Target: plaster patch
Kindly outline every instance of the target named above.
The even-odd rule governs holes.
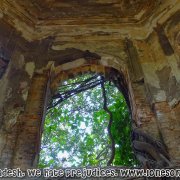
[[[27,98],[28,92],[29,86],[28,88],[28,83],[25,81],[24,81],[20,83],[20,85],[19,89],[21,93],[24,100],[28,99]]]
[[[5,122],[5,126],[6,130],[11,130],[13,126],[14,126],[17,121],[17,119],[19,115],[19,113],[24,109],[21,107],[19,108],[18,108],[8,111],[4,117]]]
[[[6,101],[12,97],[12,88],[8,88],[6,95],[5,101]]]
[[[166,95],[164,91],[162,90],[160,90],[156,95],[155,93],[154,98],[156,102],[166,101]]]
[[[52,45],[51,49],[57,51],[64,49],[62,50],[66,49],[61,47],[63,46],[59,45]]]
[[[156,70],[156,66],[152,63],[143,63],[142,66],[143,71],[148,84],[149,84],[154,87],[159,89],[160,88],[159,81],[159,80],[155,72]]]
[[[54,61],[48,61],[47,65],[46,66],[36,70],[37,73],[42,74],[44,73],[42,72],[50,69],[52,71],[53,71],[55,67],[54,66]]]
[[[48,63],[46,67],[48,68],[46,69],[53,68],[54,68],[54,61],[48,61]]]
[[[27,91],[23,93],[22,96],[25,102],[27,99],[28,95],[28,91]]]
[[[101,57],[100,64],[104,66],[107,66],[112,67],[118,70],[123,70],[121,69],[125,70],[127,68],[125,62],[122,60],[120,58],[109,55],[101,55],[100,53]]]
[[[145,14],[146,10],[144,9],[142,9],[139,13],[135,15],[135,18],[138,20],[140,20],[143,15]]]
[[[174,98],[172,101],[168,102],[169,106],[172,108],[173,108],[179,103],[180,99],[179,100]]]
[[[26,63],[25,69],[28,74],[30,77],[31,78],[32,78],[35,68],[35,63],[33,62],[30,62]]]
[[[61,70],[67,70],[79,67],[86,63],[86,60],[82,58],[78,59],[72,62],[66,63],[62,65],[61,66]]]

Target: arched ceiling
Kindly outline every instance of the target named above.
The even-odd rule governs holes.
[[[171,15],[175,13],[180,5],[179,0],[104,0],[0,0],[0,17],[14,27],[21,33],[23,37],[29,41],[39,40],[49,36],[66,40],[67,41],[73,37],[81,38],[82,36],[87,37],[92,36],[96,37],[96,35],[103,37],[115,37],[119,38],[119,36],[133,36],[139,38],[145,38],[155,25],[158,22],[165,21]]]

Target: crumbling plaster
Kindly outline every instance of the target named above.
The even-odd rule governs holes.
[[[57,75],[59,72],[78,67],[91,60],[98,59],[101,65],[115,68],[123,71],[128,81],[133,116],[138,126],[154,137],[159,139],[161,134],[161,139],[166,145],[171,157],[174,162],[180,163],[179,157],[180,147],[179,141],[180,129],[179,118],[180,104],[180,69],[179,33],[180,29],[179,22],[179,1],[167,0],[154,10],[152,15],[137,23],[118,23],[113,20],[113,24],[101,24],[96,17],[97,24],[92,24],[91,19],[83,24],[74,24],[80,21],[69,21],[69,24],[56,24],[59,20],[53,20],[54,24],[50,24],[44,20],[39,21],[28,14],[29,20],[27,21],[26,17],[22,18],[22,14],[26,12],[19,3],[13,5],[22,8],[20,14],[17,15],[15,9],[10,10],[7,1],[2,0],[0,10],[0,44],[8,51],[10,62],[3,76],[0,80],[0,121],[1,125],[0,132],[0,155],[1,153],[0,167],[12,167],[25,163],[26,167],[36,165],[38,149],[34,150],[34,146],[39,147],[39,141],[31,147],[35,152],[26,163],[25,159],[18,161],[18,158],[22,158],[21,153],[27,144],[18,138],[25,136],[25,138],[31,137],[31,133],[35,133],[39,137],[32,139],[32,143],[40,137],[39,129],[35,125],[41,122],[43,117],[38,111],[39,102],[37,97],[42,99],[46,97],[37,81],[42,83],[42,88],[47,88],[48,78]],[[159,40],[159,36],[154,29],[157,25],[159,22],[163,27],[174,53],[168,56],[164,54],[163,47]],[[29,125],[31,128],[27,137],[25,131]],[[127,40],[129,41],[130,47],[127,47]],[[22,128],[26,128],[21,135]],[[38,93],[32,88],[37,88]],[[64,19],[63,23],[68,23]],[[31,23],[28,22],[32,19]]]

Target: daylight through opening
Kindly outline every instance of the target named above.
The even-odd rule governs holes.
[[[131,143],[131,122],[127,104],[123,95],[112,82],[104,78],[104,76],[90,73],[88,73],[62,82],[50,103],[47,111],[41,143],[41,148],[39,162],[39,167],[43,168],[46,167],[52,168],[61,167],[73,167],[96,166],[107,166],[112,165],[135,166],[137,162],[133,153]]]

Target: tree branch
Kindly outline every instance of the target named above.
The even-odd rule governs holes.
[[[104,77],[101,77],[102,81],[101,85],[102,91],[104,102],[104,104],[103,109],[109,114],[110,118],[108,126],[108,132],[111,142],[111,156],[108,162],[107,161],[107,166],[110,166],[112,163],[114,159],[115,155],[115,141],[112,135],[111,128],[113,120],[112,112],[108,109],[107,104],[107,100],[106,93],[104,85]]]
[[[54,107],[56,106],[65,100],[79,93],[93,88],[101,84],[102,83],[102,79],[99,80],[99,79],[92,82],[89,82],[97,78],[99,76],[95,76],[93,77],[92,77],[82,82],[79,87],[66,91],[62,93],[59,93],[54,96],[53,95],[53,100],[57,100],[56,102],[47,108],[49,111],[49,109]],[[60,99],[58,100],[56,99]]]

